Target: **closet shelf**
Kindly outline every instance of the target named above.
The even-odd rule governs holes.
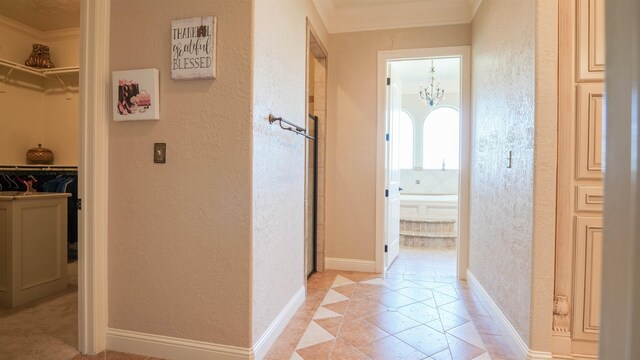
[[[0,67],[6,67],[8,70],[1,81],[0,93],[5,93],[6,91],[4,86],[9,80],[11,75],[15,71],[26,73],[39,77],[56,79],[66,91],[66,98],[71,100],[71,93],[69,87],[65,84],[60,75],[79,75],[79,66],[44,69],[39,69],[26,66],[21,64],[6,60],[0,58]]]

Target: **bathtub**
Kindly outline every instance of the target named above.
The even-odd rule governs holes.
[[[400,218],[406,220],[440,220],[445,219],[458,221],[458,195],[429,195],[407,194],[400,194]]]

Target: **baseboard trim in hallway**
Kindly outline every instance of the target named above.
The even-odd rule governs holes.
[[[375,261],[371,260],[365,260],[344,258],[340,258],[326,257],[325,260],[325,269],[348,271],[365,272],[375,272]]]
[[[551,360],[553,355],[549,352],[534,351],[530,349],[510,322],[473,274],[468,268],[467,270],[467,281],[471,289],[484,305],[486,309],[499,327],[502,332],[508,340],[513,352],[518,360]]]
[[[107,329],[107,348],[114,351],[151,356],[169,360],[182,360],[186,359],[195,360],[262,360],[298,309],[305,301],[305,289],[303,285],[285,306],[252,348],[245,348],[164,336],[111,328]]]
[[[260,338],[256,342],[253,347],[255,354],[255,360],[262,360],[266,355],[270,348],[280,335],[289,322],[296,313],[299,307],[304,303],[306,295],[305,288],[303,285],[291,299],[278,315]]]
[[[249,360],[254,358],[252,349],[211,343],[171,337],[118,329],[107,328],[107,348],[114,351],[151,356],[169,360],[181,360],[185,359],[196,360],[208,360],[212,359],[223,360]]]

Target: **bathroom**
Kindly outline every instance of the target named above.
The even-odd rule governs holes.
[[[456,257],[459,235],[460,137],[460,90],[461,86],[460,65],[460,57],[440,57],[436,58],[410,59],[394,62],[392,66],[401,78],[401,109],[398,126],[400,177],[400,253],[438,257],[439,272],[455,273]],[[433,102],[420,97],[433,85],[433,89],[441,89],[441,96]]]

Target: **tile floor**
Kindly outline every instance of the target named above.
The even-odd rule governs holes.
[[[337,271],[314,274],[309,281],[306,300],[266,356],[266,360],[328,360],[409,360],[413,359],[430,360],[510,360],[514,358],[498,328],[479,301],[463,281],[458,281],[455,276],[455,251],[429,251],[417,249],[403,248],[399,256],[386,274],[377,274]],[[75,360],[162,360],[151,357],[107,351],[93,356],[81,355],[71,358]]]
[[[396,359],[461,360],[506,360],[514,358],[495,323],[465,283],[455,278],[455,251],[426,251],[418,249],[402,249],[399,257],[386,274],[375,274],[335,271],[314,274],[308,284],[307,299],[267,354],[267,360],[333,359],[338,360],[392,360]]]

